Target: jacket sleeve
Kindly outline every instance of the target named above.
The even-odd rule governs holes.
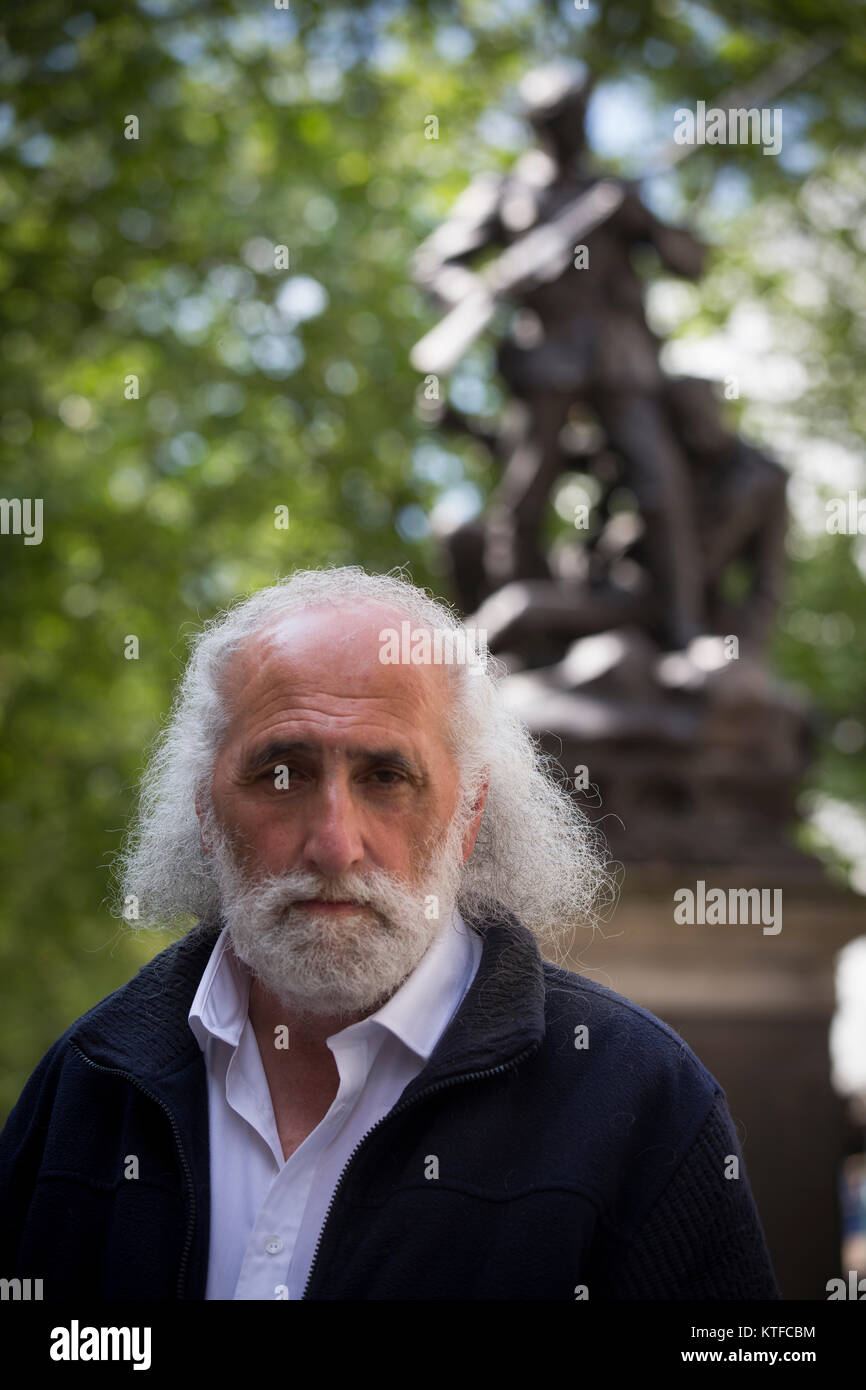
[[[0,1135],[0,1267],[7,1276],[17,1274],[21,1240],[39,1171],[65,1049],[65,1034],[45,1055],[27,1082]]]
[[[770,1300],[782,1298],[745,1170],[741,1146],[723,1094],[721,1090],[680,1166],[653,1205],[612,1274],[609,1297],[627,1300]]]

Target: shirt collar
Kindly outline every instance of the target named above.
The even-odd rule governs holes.
[[[327,1041],[353,1041],[362,1033],[378,1028],[386,1030],[426,1061],[465,996],[480,955],[480,943],[455,908],[417,966],[391,997],[370,1016],[332,1035]],[[247,1020],[251,977],[249,969],[235,956],[227,926],[223,928],[214,946],[189,1011],[188,1024],[203,1052],[210,1036],[237,1047]]]
[[[228,927],[224,927],[218,936],[199,984],[188,1015],[189,1026],[203,1052],[208,1037],[217,1038],[233,1046],[238,1044],[247,1018],[251,977],[250,972],[237,957],[232,947]]]

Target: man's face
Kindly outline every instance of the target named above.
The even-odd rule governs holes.
[[[385,608],[345,605],[308,610],[275,623],[242,646],[230,666],[224,691],[232,717],[215,763],[211,791],[214,824],[203,817],[204,840],[213,860],[235,949],[271,991],[301,1013],[360,1012],[392,993],[425,952],[453,903],[461,866],[472,851],[482,811],[463,829],[456,822],[460,775],[446,736],[451,697],[449,674],[443,666],[382,664],[379,631],[398,626],[405,616]]]

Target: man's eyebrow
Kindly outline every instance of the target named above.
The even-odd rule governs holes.
[[[294,740],[290,741],[272,740],[259,749],[253,749],[243,762],[243,771],[249,774],[297,756],[316,759],[321,756],[321,746],[310,742]],[[424,778],[424,772],[421,766],[399,749],[392,747],[375,748],[349,747],[343,750],[351,760],[369,763],[388,763],[417,778]]]

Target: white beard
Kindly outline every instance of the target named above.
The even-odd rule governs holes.
[[[378,868],[330,879],[305,870],[262,876],[250,884],[242,874],[227,836],[210,819],[214,871],[221,894],[223,914],[235,953],[259,981],[291,1013],[298,1016],[368,1016],[394,993],[424,956],[442,927],[450,921],[462,872],[462,828],[456,815],[440,845],[431,853],[421,887],[415,889],[396,876]],[[351,900],[367,905],[350,912],[328,913],[305,907],[303,899]]]

